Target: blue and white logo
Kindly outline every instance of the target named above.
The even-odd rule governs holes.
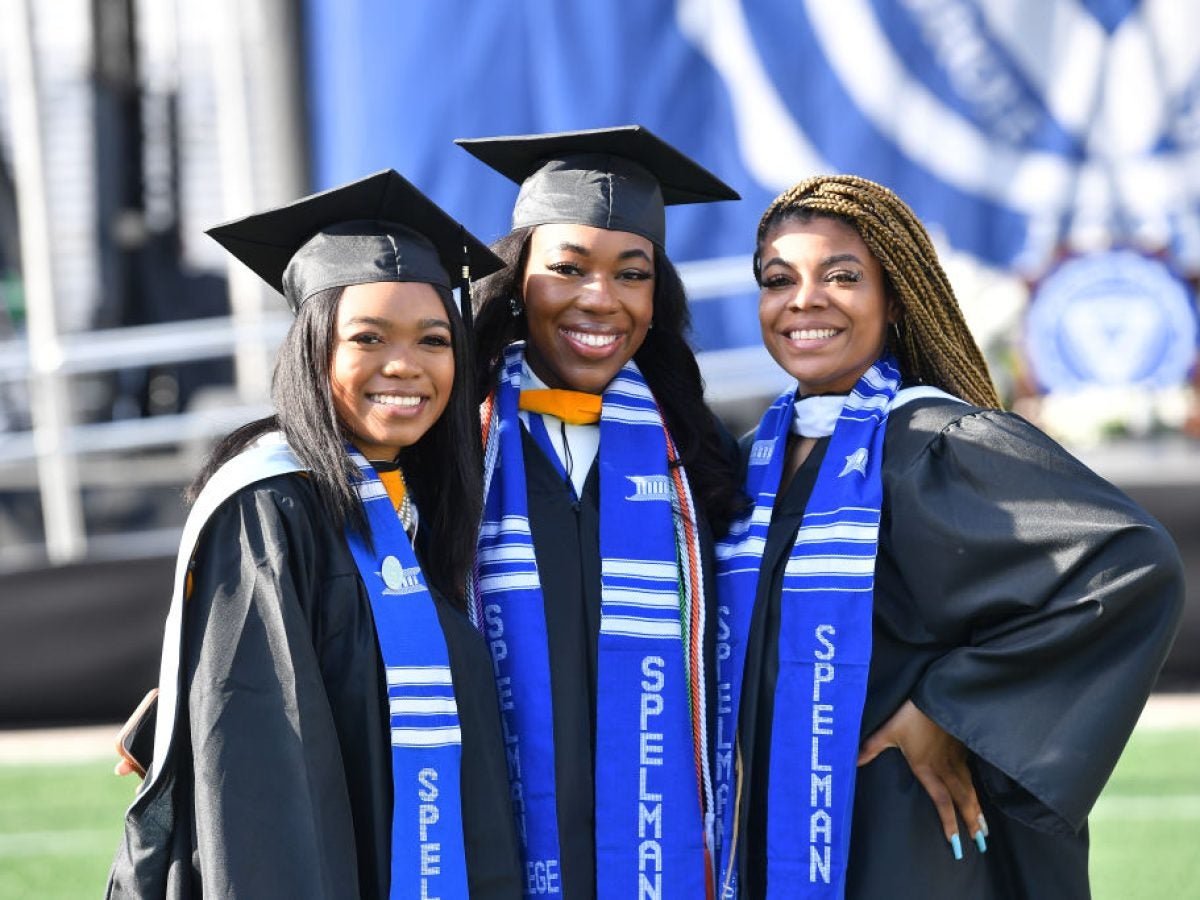
[[[636,501],[671,501],[671,482],[669,476],[663,475],[635,476],[625,476],[631,483],[634,489],[633,493],[626,496],[625,500]]]
[[[1027,318],[1027,352],[1037,380],[1049,392],[1096,386],[1168,387],[1183,384],[1197,356],[1197,321],[1193,300],[1187,288],[1161,261],[1126,250],[1069,258],[1044,279],[1036,291]]]

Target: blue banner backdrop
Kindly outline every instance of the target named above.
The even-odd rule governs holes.
[[[640,122],[695,157],[743,193],[743,202],[670,210],[668,249],[675,261],[741,257],[746,279],[725,302],[696,304],[698,344],[707,350],[758,343],[749,261],[758,216],[776,193],[815,171],[849,171],[883,182],[903,196],[942,241],[990,266],[1036,276],[1046,272],[1064,247],[1094,249],[1133,244],[1163,255],[1181,272],[1200,271],[1200,42],[1200,7],[1161,0],[578,0],[305,0],[309,90],[316,187],[326,187],[387,166],[396,167],[489,241],[505,232],[516,189],[451,144],[453,138],[586,128]]]

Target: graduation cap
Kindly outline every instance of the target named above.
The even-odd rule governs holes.
[[[504,268],[504,262],[395,170],[383,170],[368,177],[209,229],[207,233],[286,298],[294,312],[313,294],[331,288],[371,282],[423,282],[450,290],[455,284],[463,286],[463,318],[470,325],[469,282]]]
[[[685,155],[640,125],[544,134],[455,140],[458,145],[521,186],[513,212],[512,229],[554,223],[581,224],[642,235],[660,246],[665,246],[665,205],[741,199],[733,189]]]

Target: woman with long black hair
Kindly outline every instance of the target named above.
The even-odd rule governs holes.
[[[192,487],[193,504],[179,554],[175,594],[164,649],[153,762],[129,814],[108,890],[112,897],[477,897],[519,896],[518,864],[491,661],[463,606],[481,504],[478,429],[467,337],[450,289],[500,267],[500,261],[398,174],[389,171],[211,230],[211,235],[286,297],[297,316],[280,350],[273,383],[274,415],[242,427],[220,443]]]
[[[712,727],[716,699],[709,684],[714,643],[713,540],[739,508],[734,447],[705,403],[698,367],[686,339],[689,319],[683,287],[665,252],[665,204],[737,198],[722,182],[644,129],[634,127],[458,142],[521,186],[510,233],[492,248],[512,267],[481,284],[477,343],[485,445],[485,515],[479,543],[477,616],[492,648],[504,722],[515,811],[524,849],[527,894],[560,889],[568,897],[703,897],[711,887]]]

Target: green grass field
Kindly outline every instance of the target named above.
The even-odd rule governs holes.
[[[1136,732],[1091,820],[1093,889],[1096,900],[1200,898],[1200,730]],[[0,766],[0,899],[72,900],[101,896],[111,858],[120,834],[122,814],[136,788],[132,778],[119,779],[110,774],[111,761],[84,764]]]

